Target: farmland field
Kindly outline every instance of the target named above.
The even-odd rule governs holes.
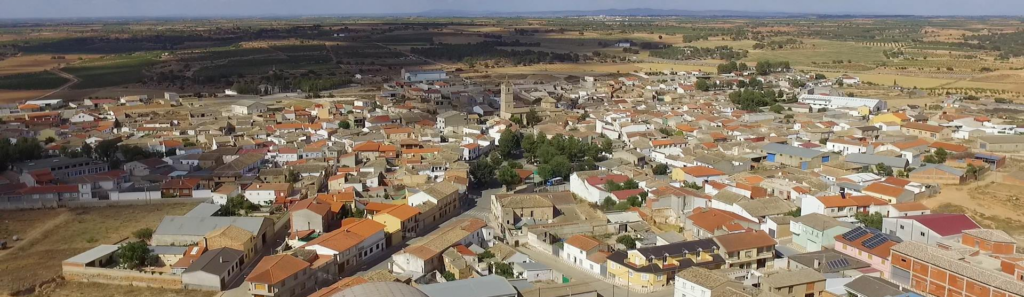
[[[38,97],[44,95],[50,91],[47,90],[0,90],[0,103],[11,103],[26,100],[33,99]]]
[[[28,73],[24,73],[0,76],[0,89],[9,90],[44,90],[55,89],[65,84],[70,81],[66,78],[48,71],[40,71],[42,72]]]
[[[24,55],[7,59],[0,61],[0,76],[23,73],[31,73],[53,68],[57,67],[62,64],[77,63],[80,59],[89,59],[97,57],[93,55],[70,55],[62,56],[40,55]],[[54,59],[54,57],[63,57],[63,59]]]
[[[76,282],[62,281],[50,286],[45,287],[31,296],[38,297],[125,297],[148,296],[177,297],[209,297],[216,296],[219,292],[176,289],[168,289],[118,285],[96,283]]]
[[[757,51],[751,51],[745,61],[755,62],[761,60],[786,61],[790,61],[793,66],[811,66],[815,63],[826,63],[837,60],[850,61],[857,63],[862,63],[876,65],[884,62],[884,56],[881,55],[882,49],[878,47],[874,47],[845,42],[818,40],[804,40],[805,44],[800,48],[796,49],[792,49]]]
[[[144,70],[148,67],[157,64],[158,61],[150,56],[142,55],[131,55],[90,61],[70,67],[63,68],[62,70],[79,78],[81,81],[72,87],[76,89],[85,89],[111,87],[135,83],[144,78]]]
[[[23,289],[53,277],[59,274],[61,261],[101,244],[113,244],[129,237],[132,232],[143,227],[155,228],[165,215],[182,215],[195,206],[195,203],[178,203],[132,206],[119,206],[75,209],[55,209],[0,212],[0,218],[7,221],[25,225],[31,227],[13,226],[8,232],[18,232],[26,239],[14,248],[0,252],[0,294]],[[44,225],[50,228],[37,228]]]

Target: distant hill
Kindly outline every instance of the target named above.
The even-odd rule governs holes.
[[[747,17],[768,17],[805,16],[810,14],[775,12],[761,12],[730,10],[702,10],[698,11],[692,10],[664,9],[639,8],[631,9],[578,10],[550,11],[497,12],[493,11],[438,10],[429,10],[416,13],[400,14],[410,16],[435,17],[558,17],[581,16],[663,16],[718,17],[724,16]]]

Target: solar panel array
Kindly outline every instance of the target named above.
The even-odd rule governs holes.
[[[851,230],[843,234],[842,233],[842,237],[848,241],[852,241],[857,239],[869,233],[868,232],[868,231],[862,227],[858,227],[856,228]]]
[[[840,259],[833,260],[826,263],[826,265],[829,269],[834,270],[847,267],[850,263],[849,262],[846,258],[838,258]]]
[[[864,241],[863,241],[862,245],[867,248],[872,249],[881,245],[889,241],[889,239],[883,234],[879,233]]]

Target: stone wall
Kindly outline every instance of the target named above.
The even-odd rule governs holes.
[[[63,266],[63,277],[67,280],[71,281],[90,282],[148,287],[171,288],[177,289],[182,287],[182,281],[180,275],[143,272],[128,270],[88,267]]]

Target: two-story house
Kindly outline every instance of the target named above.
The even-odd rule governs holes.
[[[853,224],[839,221],[832,217],[823,214],[815,213],[814,213],[791,219],[790,229],[793,235],[793,243],[802,247],[807,251],[816,251],[834,246],[834,237],[844,233],[854,228]]]
[[[640,289],[655,289],[669,286],[674,280],[677,273],[681,270],[692,267],[702,267],[710,269],[719,269],[726,263],[715,240],[711,239],[703,239],[693,241],[687,241],[614,252],[607,257],[607,277],[612,279],[618,284],[631,286]]]
[[[727,234],[713,237],[713,241],[719,246],[718,253],[724,259],[726,268],[739,268],[752,270],[756,269],[769,268],[773,266],[772,260],[774,256],[776,240],[772,238],[765,232],[760,230]]]

